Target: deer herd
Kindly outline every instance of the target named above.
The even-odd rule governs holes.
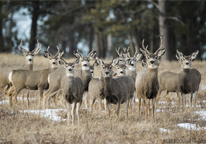
[[[145,120],[149,116],[151,111],[153,118],[154,116],[155,108],[157,108],[161,93],[166,90],[166,97],[169,104],[170,104],[169,92],[176,92],[178,97],[179,106],[180,108],[180,98],[182,95],[182,107],[186,106],[185,94],[189,94],[189,99],[190,105],[196,107],[196,99],[201,79],[201,73],[196,69],[191,69],[191,63],[197,56],[199,51],[198,50],[187,57],[177,50],[176,58],[181,65],[181,72],[177,74],[169,71],[158,74],[158,68],[161,56],[165,53],[166,48],[163,48],[163,42],[160,36],[160,48],[154,53],[150,53],[144,45],[144,39],[142,42],[141,54],[137,54],[137,48],[133,57],[131,57],[129,49],[124,48],[120,53],[120,49],[116,49],[118,57],[107,63],[96,56],[96,51],[91,51],[85,58],[78,50],[73,52],[76,58],[73,62],[66,62],[62,57],[64,53],[57,48],[58,52],[53,56],[49,51],[49,47],[43,52],[44,57],[49,59],[51,68],[39,70],[33,70],[33,57],[41,51],[41,46],[37,40],[38,47],[32,51],[28,51],[22,47],[22,41],[18,50],[25,56],[26,60],[24,65],[17,67],[3,67],[0,71],[0,90],[4,90],[9,99],[9,104],[12,108],[12,96],[17,103],[17,96],[21,91],[22,99],[22,105],[24,105],[24,94],[26,91],[27,101],[27,106],[29,106],[29,90],[38,90],[39,104],[44,108],[48,107],[52,99],[56,104],[56,100],[60,101],[63,106],[67,109],[68,126],[70,123],[70,114],[72,117],[72,125],[74,125],[76,115],[79,123],[79,110],[83,101],[87,110],[89,100],[90,112],[92,113],[95,101],[98,102],[99,110],[105,109],[107,111],[110,121],[111,119],[111,104],[117,105],[116,106],[115,112],[119,121],[120,105],[124,103],[126,111],[125,116],[127,120],[128,116],[128,110],[134,108],[135,98],[138,98],[138,115],[140,115],[141,103],[143,102],[145,109]],[[143,55],[144,59],[141,61],[142,65],[147,70],[137,73],[136,68],[136,62],[141,60]],[[94,78],[94,68],[99,67],[101,74],[100,78]],[[79,71],[73,68],[80,62],[81,64],[81,68]],[[90,66],[90,60],[95,59],[94,65]],[[64,67],[58,68],[58,63]],[[113,67],[117,69],[115,73]]]

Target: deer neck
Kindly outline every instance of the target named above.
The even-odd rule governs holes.
[[[33,70],[33,64],[26,64],[26,69],[31,70]]]
[[[148,69],[147,73],[148,75],[146,76],[152,80],[158,80],[158,69]]]
[[[57,67],[50,67],[50,71],[53,71],[57,69]]]

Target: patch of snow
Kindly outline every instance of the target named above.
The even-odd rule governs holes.
[[[4,101],[0,101],[0,105],[1,105],[5,103],[9,103],[9,100],[2,100]]]
[[[201,85],[200,88],[201,90],[205,90],[206,89],[206,85]]]
[[[206,129],[206,127],[199,127],[198,125],[189,123],[179,123],[181,124],[177,124],[177,126],[184,128],[188,130],[192,129],[197,130]]]
[[[200,117],[201,115],[203,119],[206,119],[206,111],[196,111],[195,113],[200,115]]]
[[[160,128],[158,129],[162,132],[168,132],[169,134],[170,130],[162,128]]]
[[[22,110],[19,112],[30,113],[31,113],[42,116],[43,117],[48,118],[55,121],[62,121],[60,120],[64,121],[67,119],[62,119],[61,117],[56,114],[61,111],[67,111],[64,109],[47,109],[45,110]]]

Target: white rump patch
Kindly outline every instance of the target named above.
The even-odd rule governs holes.
[[[12,83],[12,71],[11,73],[10,71],[9,76],[8,78],[10,83]]]

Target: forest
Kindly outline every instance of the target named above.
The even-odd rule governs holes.
[[[1,53],[19,53],[17,49],[18,49],[21,39],[25,43],[29,43],[27,49],[32,50],[36,47],[37,38],[45,49],[50,45],[55,50],[57,44],[65,53],[65,57],[73,57],[73,51],[78,48],[80,51],[86,53],[92,50],[97,50],[97,56],[101,58],[111,58],[117,56],[115,49],[118,48],[130,47],[131,54],[133,55],[136,47],[138,51],[142,46],[142,40],[145,39],[145,44],[152,53],[158,49],[161,35],[163,38],[163,44],[166,49],[166,54],[161,58],[165,60],[175,60],[175,54],[177,49],[185,54],[190,54],[198,49],[199,51],[198,59],[202,60],[206,58],[205,50],[206,50],[206,1],[202,0],[186,1],[152,0],[112,0],[108,1],[102,0],[75,0],[47,1],[43,0],[23,1],[0,1],[0,41],[1,45],[0,50]],[[31,19],[31,25],[27,29],[29,29],[29,36],[23,39],[23,38],[17,34],[20,29],[17,24],[19,20],[14,17],[23,9],[27,11],[22,15]],[[27,31],[24,28],[22,31]]]

